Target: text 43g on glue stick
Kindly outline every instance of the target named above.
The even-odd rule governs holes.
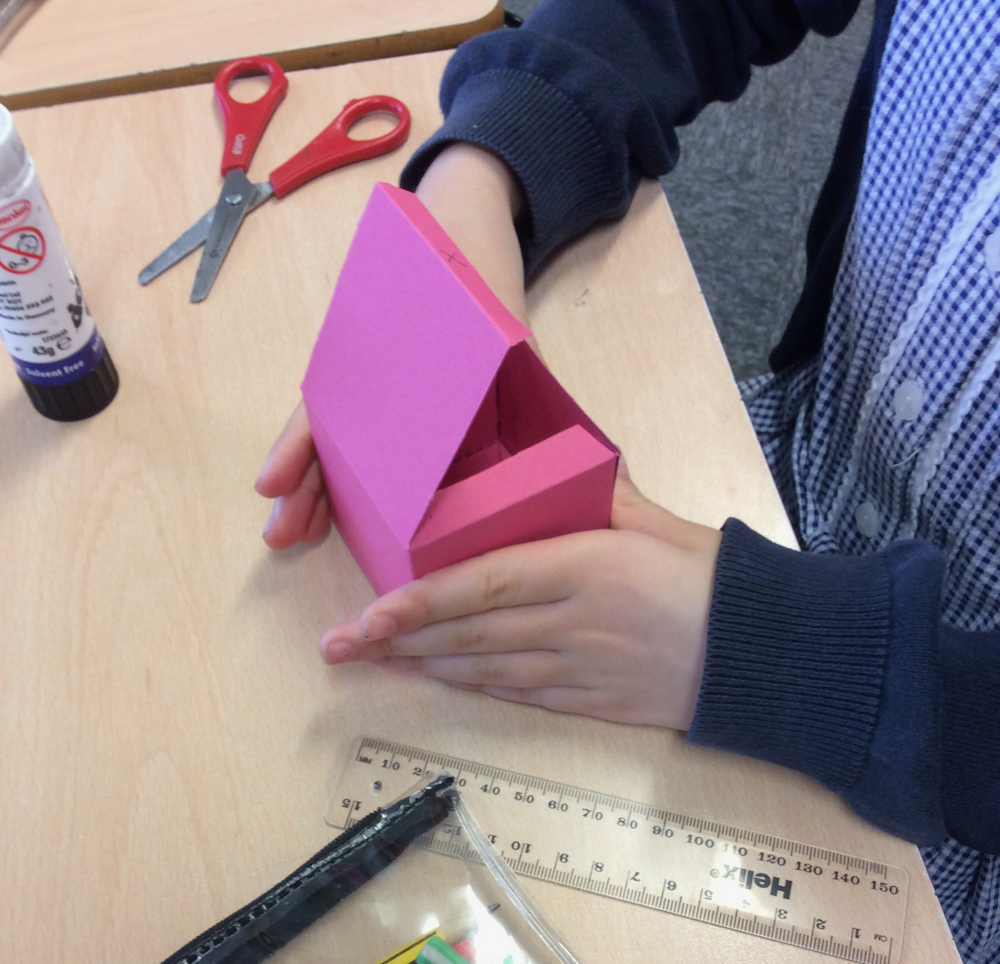
[[[34,407],[46,417],[63,421],[81,420],[99,412],[111,402],[118,389],[118,375],[91,316],[57,228],[41,190],[32,161],[25,150],[8,110],[0,105],[0,334]]]

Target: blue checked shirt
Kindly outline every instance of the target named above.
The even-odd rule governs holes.
[[[774,356],[779,373],[745,385],[745,398],[791,517],[811,553],[869,557],[901,537],[929,540],[943,551],[947,563],[942,618],[957,630],[1000,629],[1000,587],[995,563],[1000,519],[1000,451],[995,440],[1000,388],[1000,203],[1000,11],[997,0],[877,0],[873,41],[845,119],[842,139],[812,225],[820,228],[802,299]],[[442,146],[455,140],[481,144],[507,161],[524,188],[529,214],[517,226],[529,275],[556,248],[596,222],[624,214],[640,176],[661,176],[677,162],[676,125],[688,122],[710,101],[732,99],[745,88],[751,68],[787,57],[810,28],[829,35],[843,29],[858,5],[852,0],[545,0],[519,30],[492,32],[462,44],[441,83],[445,125],[417,151],[400,177],[412,189]],[[1000,861],[952,841],[923,854],[966,964],[1000,964]],[[708,645],[722,654],[714,704],[701,713],[708,686],[699,695],[703,742],[759,756],[765,735],[757,717],[743,723],[728,699],[748,677],[727,672],[729,650]],[[856,714],[849,741],[817,715],[818,735],[838,747],[794,747],[787,762],[843,793],[856,777],[869,725]],[[877,717],[881,676],[852,691],[858,706]],[[862,178],[842,256],[838,238],[848,215],[862,146],[865,150]],[[770,683],[780,676],[764,658],[752,666]],[[771,586],[762,586],[760,601],[768,603]],[[769,719],[789,704],[774,702]],[[732,746],[732,731],[748,738]],[[731,618],[742,628],[742,609]]]
[[[1000,629],[1000,178],[1000,7],[989,0],[899,0],[881,66],[870,120],[861,183],[833,297],[822,354],[788,370],[744,383],[744,398],[803,545],[808,551],[867,555],[898,539],[915,538],[937,543],[948,559],[941,618],[957,629],[977,631]],[[921,852],[966,964],[994,964],[1000,960],[1000,858],[979,854],[953,840]]]

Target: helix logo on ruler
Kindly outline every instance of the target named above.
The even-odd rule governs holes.
[[[517,874],[809,950],[859,964],[900,964],[908,884],[906,872],[893,866],[607,794],[373,737],[364,737],[346,769],[326,819],[332,826],[347,827],[370,811],[412,790],[414,782],[446,771],[498,853]],[[474,860],[460,828],[447,821],[416,844],[439,853]]]

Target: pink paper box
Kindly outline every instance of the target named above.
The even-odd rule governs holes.
[[[337,528],[379,594],[443,566],[500,547],[608,525],[618,451],[558,383],[525,342],[531,332],[511,315],[415,196],[387,184],[377,184],[362,215],[301,387]]]

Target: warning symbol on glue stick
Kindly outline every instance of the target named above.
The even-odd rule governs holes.
[[[12,229],[0,237],[0,268],[15,274],[27,274],[37,269],[45,259],[45,241],[41,231],[32,226]]]

